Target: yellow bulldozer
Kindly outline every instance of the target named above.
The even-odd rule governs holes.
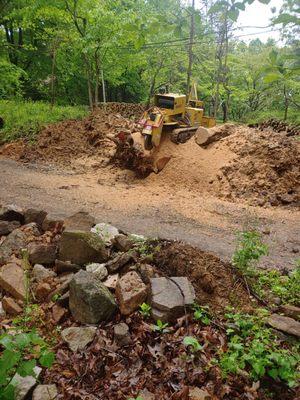
[[[215,118],[204,116],[203,101],[198,100],[196,86],[194,83],[187,102],[186,95],[170,93],[156,94],[154,97],[154,105],[149,109],[145,111],[139,123],[140,131],[136,132],[125,138],[122,136],[116,153],[117,159],[122,159],[128,167],[143,174],[153,171],[157,173],[162,170],[171,157],[169,156],[159,157],[159,153],[164,137],[169,137],[171,141],[178,144],[184,143],[192,137],[200,126],[207,128],[215,127],[216,123]]]
[[[163,131],[168,133],[171,140],[175,143],[184,143],[191,138],[199,126],[203,126],[209,128],[216,125],[215,118],[204,116],[203,102],[198,100],[195,87],[187,102],[185,95],[169,93],[163,94],[156,94],[154,98],[154,106],[145,112],[140,123],[142,126],[142,134],[144,138],[144,146],[146,150],[150,150],[154,147],[158,148],[160,144]]]

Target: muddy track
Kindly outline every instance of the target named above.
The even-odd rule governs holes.
[[[270,254],[262,260],[261,266],[265,268],[292,269],[296,258],[299,258],[300,244],[300,212],[279,208],[267,209],[226,202],[203,194],[195,195],[188,192],[171,191],[170,188],[153,189],[142,181],[125,182],[120,179],[105,179],[111,171],[102,171],[99,180],[99,173],[74,174],[48,166],[30,164],[26,165],[0,157],[0,203],[16,203],[22,206],[42,208],[55,215],[65,216],[82,209],[91,212],[100,221],[107,221],[126,231],[158,237],[182,240],[218,255],[224,260],[230,259],[235,245],[235,232],[250,226],[263,231],[264,239],[270,246]]]

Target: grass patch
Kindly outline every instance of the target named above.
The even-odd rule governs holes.
[[[4,125],[0,132],[0,142],[7,142],[22,138],[26,138],[31,141],[33,141],[39,132],[45,125],[68,119],[80,119],[87,115],[88,111],[87,107],[83,106],[54,106],[52,109],[49,103],[41,102],[10,100],[0,100],[0,116],[4,121]]]

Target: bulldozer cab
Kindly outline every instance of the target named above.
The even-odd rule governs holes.
[[[184,95],[169,93],[167,94],[156,94],[154,98],[154,105],[158,107],[163,110],[165,114],[169,115],[173,115],[184,114],[186,105],[186,96]]]

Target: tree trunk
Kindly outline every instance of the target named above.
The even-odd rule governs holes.
[[[287,120],[289,104],[289,101],[286,89],[286,88],[285,84],[283,88],[284,96],[284,120]]]
[[[52,109],[55,103],[55,81],[56,77],[55,77],[56,59],[56,45],[54,44],[52,56],[52,63],[51,80],[51,109]]]
[[[189,39],[188,56],[189,60],[188,64],[187,77],[187,84],[186,93],[188,99],[191,83],[191,77],[193,61],[193,47],[195,26],[194,22],[195,6],[195,0],[192,0],[191,20],[190,25],[190,35]]]

